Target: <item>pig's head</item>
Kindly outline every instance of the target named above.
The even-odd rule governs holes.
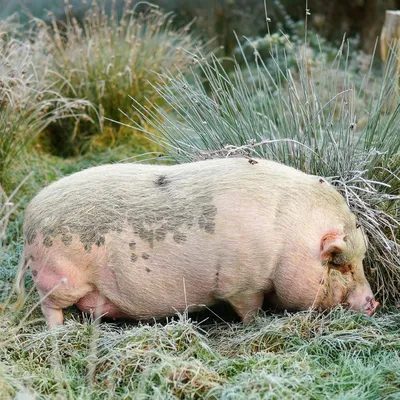
[[[365,276],[363,266],[363,261],[366,251],[366,240],[360,228],[356,228],[346,234],[334,233],[327,233],[322,237],[320,247],[320,255],[321,265],[325,271],[321,283],[321,292],[317,297],[317,307],[324,309],[340,304],[351,309],[359,311],[372,316],[379,304],[375,301],[369,284]]]
[[[319,248],[315,250],[313,259],[305,255],[301,256],[295,251],[296,262],[292,255],[287,258],[290,276],[282,276],[274,283],[276,291],[275,295],[277,304],[281,307],[289,309],[305,309],[312,308],[322,310],[328,309],[340,304],[347,308],[372,315],[379,305],[375,300],[370,286],[364,274],[363,261],[366,251],[366,239],[361,229],[355,227],[351,229],[346,229],[347,233],[331,232],[325,233],[320,239]]]

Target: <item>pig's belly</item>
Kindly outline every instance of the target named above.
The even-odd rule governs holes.
[[[204,251],[206,247],[205,238],[210,241],[209,237],[198,235],[188,236],[184,244],[177,245],[170,237],[151,248],[136,238],[136,245],[134,250],[114,252],[110,254],[108,263],[95,266],[94,279],[93,283],[97,291],[106,297],[109,301],[110,313],[119,311],[135,319],[159,318],[172,315],[186,311],[194,311],[203,307],[213,304],[218,297],[219,287],[223,282],[220,278],[217,252],[212,249],[208,253]]]
[[[207,296],[202,296],[196,299],[192,295],[187,299],[182,300],[180,295],[176,296],[172,293],[159,293],[158,297],[155,292],[153,296],[142,296],[138,293],[134,294],[124,299],[120,293],[116,303],[123,303],[122,307],[115,304],[101,293],[97,291],[94,291],[81,298],[75,304],[82,312],[89,313],[93,313],[98,316],[115,319],[123,318],[144,319],[165,317],[177,313],[181,313],[186,310],[191,312],[202,309],[205,305],[210,305],[214,303],[214,299]]]
[[[133,265],[128,266],[123,264],[116,266],[99,265],[96,274],[97,278],[92,282],[95,289],[80,299],[75,303],[82,312],[94,312],[108,318],[127,318],[140,319],[159,318],[169,316],[186,311],[195,311],[214,303],[218,284],[214,275],[209,273],[203,262],[203,268],[193,268],[193,261],[181,264],[175,258],[173,262],[162,262],[154,256],[151,260],[138,261]]]
[[[169,316],[187,311],[191,312],[213,304],[215,301],[215,295],[212,284],[206,280],[202,280],[197,277],[171,275],[168,277],[162,273],[153,273],[153,277],[147,276],[136,276],[136,279],[131,281],[129,279],[123,280],[118,278],[114,282],[117,286],[113,288],[110,284],[102,291],[108,300],[105,304],[104,310],[108,312],[107,316],[114,318],[119,318],[121,314],[136,319],[140,319],[157,318]],[[91,305],[89,301],[85,304]]]

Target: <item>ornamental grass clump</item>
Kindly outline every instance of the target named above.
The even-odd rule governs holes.
[[[382,302],[400,300],[400,225],[399,216],[400,164],[399,147],[400,105],[397,95],[397,47],[393,47],[391,56],[383,70],[381,79],[375,79],[371,68],[364,78],[356,77],[357,87],[353,84],[352,75],[348,70],[349,52],[344,43],[331,65],[321,62],[313,66],[307,61],[307,47],[288,47],[286,51],[294,51],[289,57],[297,60],[296,69],[282,66],[271,46],[270,58],[276,67],[272,73],[256,49],[252,60],[241,53],[246,65],[243,70],[233,60],[233,72],[229,73],[217,58],[205,59],[200,56],[193,57],[203,75],[193,73],[190,81],[183,75],[162,75],[163,83],[153,87],[176,113],[170,113],[153,103],[148,107],[135,103],[135,108],[157,133],[147,132],[156,143],[163,146],[168,156],[177,162],[187,162],[210,158],[236,156],[268,158],[295,167],[305,172],[326,177],[341,192],[368,236],[369,250],[365,266],[373,288]]]
[[[59,74],[52,84],[48,77],[54,73],[47,68],[39,72],[34,63],[34,46],[30,41],[17,39],[13,34],[18,33],[16,25],[11,25],[11,29],[7,29],[7,21],[3,21],[1,25],[3,29],[0,33],[0,181],[4,182],[11,171],[11,163],[21,162],[23,153],[34,138],[54,121],[65,118],[80,118],[91,104],[85,100],[73,99],[66,98],[55,88],[57,80],[62,78]]]
[[[66,77],[59,87],[64,96],[88,100],[97,107],[90,115],[93,121],[98,121],[97,114],[101,123],[95,124],[82,120],[79,124],[64,123],[53,126],[48,135],[55,151],[63,155],[71,155],[88,149],[93,143],[102,148],[120,142],[121,137],[132,136],[132,131],[128,132],[121,127],[104,120],[104,117],[120,120],[122,116],[119,109],[127,110],[131,104],[130,95],[141,104],[147,98],[161,106],[166,104],[151,87],[162,82],[158,74],[163,71],[178,69],[185,72],[192,62],[192,57],[184,50],[193,51],[198,43],[188,32],[189,27],[179,30],[172,29],[172,14],[161,13],[157,8],[146,3],[143,12],[143,3],[133,7],[130,0],[126,0],[121,16],[117,14],[115,1],[109,13],[94,0],[81,23],[74,17],[72,7],[67,4],[68,10],[66,24],[60,24],[53,15],[50,27],[41,21],[36,21],[43,46],[42,51],[50,55],[52,60],[51,67]],[[136,113],[131,113],[130,117],[142,123],[143,119]],[[139,142],[143,135],[139,134],[136,138]],[[89,140],[98,135],[94,142]]]

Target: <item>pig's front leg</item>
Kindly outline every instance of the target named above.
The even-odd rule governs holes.
[[[226,300],[233,306],[235,311],[240,317],[243,323],[247,323],[252,321],[254,317],[258,310],[262,308],[264,297],[264,292],[248,293],[242,292],[233,297]]]

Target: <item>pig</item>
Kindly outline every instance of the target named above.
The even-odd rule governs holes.
[[[279,163],[262,159],[226,158],[175,165],[116,164],[93,167],[60,179],[39,192],[26,208],[23,231],[24,237],[23,254],[16,281],[20,304],[24,297],[23,276],[29,268],[41,299],[42,310],[49,328],[63,323],[63,308],[76,304],[80,310],[111,318],[154,319],[203,308],[219,301],[229,302],[243,321],[249,321],[262,305],[265,297],[278,307],[289,310],[324,310],[340,304],[345,307],[372,315],[378,306],[363,270],[363,259],[366,253],[366,238],[342,196],[324,178],[309,175]]]

